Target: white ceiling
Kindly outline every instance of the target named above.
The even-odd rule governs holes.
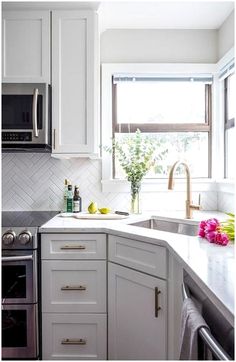
[[[110,1],[101,1],[98,11],[99,11],[99,20],[101,32],[107,29],[193,29],[218,29],[222,24],[234,8],[234,1],[146,1],[118,1],[110,0]]]
[[[211,0],[206,1],[202,0],[195,1],[183,0],[185,1],[151,0],[141,0],[119,1],[115,0],[95,1],[91,0],[85,1],[80,0],[68,1],[13,1],[9,0],[2,2],[3,9],[30,9],[33,5],[35,9],[49,8],[70,9],[98,9],[100,29],[101,32],[107,29],[199,29],[218,29],[222,24],[234,8],[234,1],[215,1]]]

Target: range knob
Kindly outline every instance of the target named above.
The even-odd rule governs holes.
[[[14,240],[15,242],[16,236],[16,235],[14,231],[10,230],[6,231],[2,236],[2,241],[4,245],[9,245],[13,244]]]
[[[20,244],[25,245],[32,241],[32,235],[29,231],[25,230],[26,231],[22,231],[18,236],[18,239],[20,243]]]

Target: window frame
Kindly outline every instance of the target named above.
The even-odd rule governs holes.
[[[227,144],[226,139],[227,141],[226,131],[231,128],[235,127],[235,119],[234,117],[229,119],[228,116],[229,95],[228,88],[229,79],[234,73],[234,71],[233,71],[229,74],[228,74],[226,78],[225,77],[223,81],[224,83],[224,179],[229,179],[227,167],[226,157],[227,155]]]
[[[157,124],[149,123],[145,124],[141,123],[136,123],[128,124],[126,123],[118,124],[117,119],[117,84],[113,80],[114,75],[112,75],[112,138],[114,139],[116,133],[134,133],[138,128],[141,132],[152,133],[159,133],[163,132],[167,133],[176,132],[208,132],[208,175],[205,177],[194,177],[194,179],[205,178],[211,178],[212,174],[212,107],[212,84],[205,84],[205,123],[163,123]],[[115,156],[113,151],[112,156],[112,179],[115,180]],[[173,74],[172,79],[176,79],[181,78]],[[166,178],[156,177],[154,179],[162,179],[166,180]],[[213,82],[213,75],[212,80]]]
[[[152,133],[155,132],[192,132],[197,131],[202,132],[204,131],[209,132],[211,131],[212,117],[212,87],[209,83],[205,85],[205,123],[159,123],[161,124],[149,123],[145,124],[141,123],[135,123],[129,124],[125,123],[119,124],[117,122],[117,90],[116,92],[117,84],[112,81],[112,116],[113,136],[115,132],[116,133],[134,133],[138,128],[142,132]],[[178,79],[178,77],[175,78]]]
[[[216,80],[218,72],[218,68],[216,63],[141,63],[103,63],[101,66],[101,121],[102,126],[101,143],[104,146],[111,146],[111,141],[113,136],[112,131],[112,77],[114,74],[129,73],[140,73],[159,74],[164,77],[168,77],[171,75],[178,77],[184,76],[195,77],[199,76],[206,77],[213,76],[212,99],[213,104],[212,111],[212,125],[217,114],[215,110],[216,94],[217,93],[214,81]],[[102,171],[102,178],[101,183],[103,192],[129,192],[129,183],[127,180],[113,179],[112,160],[112,155],[104,151],[101,147]],[[217,156],[212,159],[212,154],[210,153],[211,160],[213,161],[211,177],[205,178],[194,179],[192,184],[193,190],[200,191],[206,191],[213,187],[215,181],[211,178],[217,174],[219,164]],[[144,179],[142,183],[142,188],[143,192],[161,192],[167,190],[166,179]],[[217,141],[216,133],[218,129],[212,126],[212,143],[214,147]],[[178,190],[185,190],[185,179],[180,179],[176,188]]]

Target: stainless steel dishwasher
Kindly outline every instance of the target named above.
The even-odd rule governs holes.
[[[234,327],[227,321],[223,315],[208,298],[190,276],[185,271],[184,276],[184,281],[182,286],[183,298],[191,298],[194,302],[197,308],[203,317],[210,329],[203,327],[199,328],[198,337],[198,360],[205,360],[209,359],[214,360],[234,360]],[[211,353],[212,358],[209,358],[209,350]]]

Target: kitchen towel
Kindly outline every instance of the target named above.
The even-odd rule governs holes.
[[[200,327],[204,327],[208,328],[207,324],[201,315],[193,302],[190,298],[186,298],[183,303],[181,321],[181,337],[180,356],[180,360],[198,360],[198,331]]]

